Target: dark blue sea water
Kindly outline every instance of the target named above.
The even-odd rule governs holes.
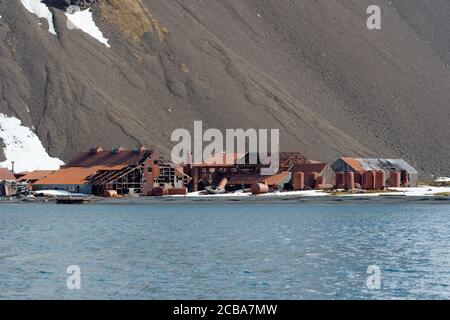
[[[288,203],[284,204],[227,202],[211,203],[173,203],[151,202],[145,203],[76,205],[36,204],[0,204],[0,299],[243,299],[433,299],[450,298],[450,204],[435,205],[415,203],[385,204],[322,204]],[[81,290],[69,290],[66,285],[66,268],[75,264],[81,268]],[[381,271],[381,290],[370,290],[367,286],[367,267],[377,265]]]

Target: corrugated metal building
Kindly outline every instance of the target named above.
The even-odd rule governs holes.
[[[15,182],[16,184],[16,179],[14,175],[9,169],[5,168],[0,168],[0,197],[7,196],[9,196],[16,193]]]
[[[418,180],[418,171],[409,164],[404,159],[391,159],[369,158],[349,158],[343,157],[332,164],[332,168],[336,174],[342,174],[346,172],[362,173],[371,171],[374,172],[385,172],[386,174],[384,182],[386,186],[390,186],[390,173],[399,173],[401,176],[401,184],[404,186],[408,186],[413,187],[417,186]]]
[[[183,186],[186,176],[179,172],[166,161],[160,158],[157,152],[143,148],[131,150],[123,148],[106,151],[101,148],[94,148],[87,152],[83,152],[79,154],[65,166],[49,175],[37,181],[33,185],[33,190],[62,190],[71,192],[88,194],[103,195],[110,190],[114,190],[120,195],[128,195],[133,194],[150,195],[154,187],[159,187],[163,184],[166,188]]]
[[[201,164],[188,165],[184,168],[193,177],[191,187],[192,191],[203,190],[205,187],[217,185],[223,178],[229,179],[228,186],[249,186],[254,183],[268,182],[272,182],[268,177],[261,176],[261,169],[270,166],[270,164],[262,164],[258,154],[246,152],[241,154],[237,153],[221,153],[206,160]],[[279,152],[279,168],[277,174],[271,176],[274,181],[270,186],[281,186],[286,184],[285,177],[290,176],[289,169],[296,164],[307,164],[311,162],[305,156],[298,152]],[[270,153],[267,155],[270,157]]]

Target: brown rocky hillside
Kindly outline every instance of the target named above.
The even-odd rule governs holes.
[[[70,1],[49,0],[56,36],[48,32],[48,23],[27,10],[19,0],[0,0],[0,113],[20,118],[25,125],[34,128],[50,155],[67,160],[76,153],[93,145],[114,146],[154,146],[167,153],[171,148],[170,135],[174,128],[191,128],[194,120],[204,120],[205,127],[226,128],[277,128],[281,130],[282,150],[301,151],[310,158],[331,161],[342,155],[403,157],[425,173],[450,174],[450,2],[446,0],[177,0],[111,0],[81,1],[85,7],[91,7],[96,24],[108,40],[109,48],[84,32],[67,28],[67,18],[63,11]],[[382,31],[369,31],[366,26],[366,9],[372,3],[382,7]]]

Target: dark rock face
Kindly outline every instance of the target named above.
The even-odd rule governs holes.
[[[78,6],[82,9],[89,8],[87,7],[93,6],[91,5],[95,3],[99,0],[70,0],[70,5],[74,5]]]
[[[58,36],[50,35],[44,23],[40,26],[35,15],[28,12],[18,1],[0,0],[0,112],[18,117],[29,127],[33,126],[51,155],[67,160],[79,151],[89,149],[92,145],[156,147],[167,154],[171,149],[170,135],[175,128],[192,128],[194,120],[203,120],[204,128],[280,128],[282,150],[296,150],[318,160],[331,161],[342,155],[393,157],[405,158],[422,172],[446,175],[450,173],[450,47],[449,0],[393,0],[391,6],[380,0],[316,0],[237,1],[223,0],[194,1],[126,0],[100,0],[93,6],[94,19],[111,45],[110,49],[79,30],[68,30],[63,11],[54,9],[54,21]],[[369,31],[366,26],[367,6],[378,3],[382,10],[382,31]],[[54,5],[67,6],[67,1],[53,1]],[[90,5],[93,1],[81,1],[78,5]]]
[[[54,7],[60,9],[64,9],[72,5],[76,5],[77,6],[81,8],[79,9],[84,9],[88,8],[92,6],[92,4],[96,3],[98,0],[45,0],[41,2],[43,2],[52,7]]]

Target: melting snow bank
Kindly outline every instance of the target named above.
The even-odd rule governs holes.
[[[206,195],[199,192],[189,193],[187,196],[179,195],[168,196],[168,197],[181,198],[202,198],[206,199],[237,198],[256,197],[260,198],[301,197],[349,197],[366,198],[396,196],[414,197],[431,196],[429,197],[440,195],[438,194],[450,193],[450,187],[434,187],[422,186],[424,187],[410,188],[390,188],[389,192],[369,193],[338,194],[328,193],[321,190],[298,191],[284,192],[276,192],[254,196],[250,193],[245,193],[241,191],[235,193],[231,193],[215,195]]]
[[[72,13],[65,12],[68,19],[68,29],[79,29],[88,34],[109,48],[108,39],[105,38],[100,30],[96,25],[93,19],[92,13],[89,8],[83,11],[79,11]]]
[[[329,196],[329,194],[321,190],[310,190],[306,191],[302,191],[280,192],[276,192],[264,194],[259,195],[254,197],[282,197],[297,196],[314,197],[318,197]],[[238,191],[234,193],[228,193],[213,195],[205,195],[200,192],[196,192],[190,193],[187,196],[179,195],[168,196],[170,197],[185,197],[189,198],[193,197],[204,198],[225,198],[248,197],[253,197],[252,193],[246,192]]]
[[[34,14],[39,18],[43,18],[47,20],[48,21],[49,29],[48,31],[53,34],[56,35],[55,26],[54,28],[53,19],[53,15],[48,8],[44,3],[41,3],[41,0],[20,0],[23,6],[30,12]]]
[[[446,183],[450,182],[450,177],[438,177],[440,178],[436,179],[436,182],[442,183]]]
[[[54,170],[59,169],[60,165],[64,164],[62,161],[56,158],[51,158],[47,153],[38,136],[27,127],[21,125],[21,121],[14,117],[9,117],[1,113],[0,114],[0,137],[5,144],[4,153],[7,161],[0,163],[0,167],[7,167],[11,169],[11,161],[15,161],[15,171],[17,172],[38,170]]]

